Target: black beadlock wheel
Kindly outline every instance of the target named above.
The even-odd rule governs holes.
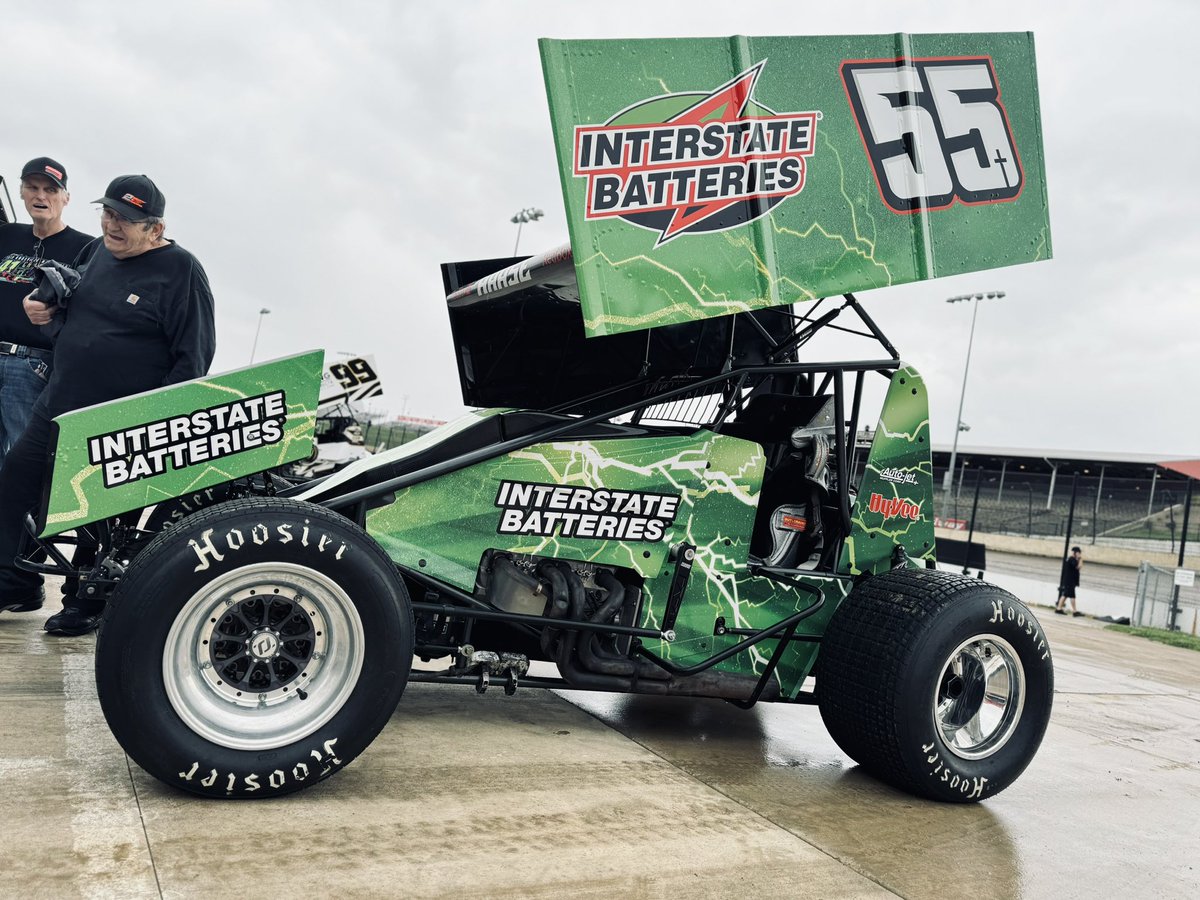
[[[840,748],[873,775],[911,793],[941,801],[972,802],[988,798],[1010,785],[1025,769],[1037,751],[1049,721],[1053,690],[1053,668],[1049,645],[1038,622],[1023,603],[1004,590],[972,578],[936,570],[898,569],[865,580],[838,606],[822,642],[816,692],[823,721]]]
[[[166,783],[203,796],[250,798],[288,794],[323,780],[359,755],[387,723],[406,685],[414,649],[411,605],[403,581],[381,548],[359,527],[322,507],[293,500],[249,497],[216,505],[168,527],[137,556],[112,596],[97,643],[96,672],[100,704],[117,741],[140,766]]]

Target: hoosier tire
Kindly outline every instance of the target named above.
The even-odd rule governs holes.
[[[155,538],[135,559],[111,598],[96,646],[96,677],[101,708],[117,741],[142,768],[166,783],[202,796],[244,798],[281,796],[313,785],[342,768],[366,748],[388,722],[406,685],[413,654],[413,616],[406,589],[392,562],[360,527],[322,507],[286,499],[248,498],[219,504],[181,521]]]
[[[989,798],[1010,785],[1024,770],[1037,751],[1049,720],[1054,685],[1050,650],[1040,625],[1024,604],[1002,589],[964,576],[933,570],[899,569],[871,578],[856,587],[835,612],[820,648],[821,665],[816,692],[823,721],[840,748],[872,774],[910,793],[942,801],[971,802]]]

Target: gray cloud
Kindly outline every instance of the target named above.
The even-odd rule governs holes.
[[[935,442],[951,440],[970,319],[969,307],[942,302],[955,294],[1002,288],[1009,296],[980,308],[965,411],[970,444],[1200,455],[1200,297],[1193,271],[1200,238],[1193,173],[1200,120],[1191,92],[1191,43],[1200,23],[1195,5],[1154,0],[1100,16],[1092,4],[1012,2],[993,9],[940,1],[911,9],[869,0],[823,9],[815,4],[754,2],[456,3],[277,2],[57,3],[53,28],[34,7],[6,8],[0,39],[6,119],[0,134],[0,173],[13,180],[26,158],[49,153],[67,164],[74,194],[67,221],[96,231],[88,204],[117,173],[146,172],[167,194],[169,233],[201,258],[218,294],[218,370],[247,363],[260,307],[271,307],[257,348],[260,359],[317,347],[374,354],[382,370],[389,410],[446,418],[462,410],[437,264],[446,260],[509,255],[516,234],[508,216],[528,204],[545,208],[547,217],[522,231],[522,249],[530,253],[567,240],[537,47],[537,37],[591,37],[1032,30],[1036,35],[1055,260],[865,293],[870,312],[930,384]]]

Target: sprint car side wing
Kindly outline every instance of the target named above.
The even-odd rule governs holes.
[[[45,537],[310,456],[323,358],[322,351],[312,351],[213,376],[201,378],[70,412],[56,418],[57,440],[43,497],[41,536]]]

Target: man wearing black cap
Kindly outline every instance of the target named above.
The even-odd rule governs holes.
[[[69,200],[66,169],[48,156],[30,160],[22,169],[20,195],[33,225],[12,223],[0,225],[0,464],[27,425],[35,401],[45,385],[50,373],[51,337],[44,329],[32,324],[23,310],[22,300],[33,289],[35,268],[51,260],[70,265],[79,252],[93,238],[66,225],[62,217]]]
[[[116,178],[100,200],[102,237],[85,247],[75,262],[82,278],[63,310],[26,298],[25,311],[34,324],[47,324],[57,317],[63,322],[55,342],[54,371],[35,407],[29,426],[0,472],[0,610],[27,611],[40,608],[42,601],[41,577],[17,569],[13,563],[24,526],[12,511],[33,509],[40,499],[52,418],[65,412],[206,375],[215,350],[214,301],[202,266],[189,252],[163,236],[165,199],[155,184],[143,174]],[[97,627],[105,601],[73,597],[73,579],[68,579],[63,611],[51,617],[44,626],[51,634],[82,635]],[[78,550],[74,564],[82,563]]]

